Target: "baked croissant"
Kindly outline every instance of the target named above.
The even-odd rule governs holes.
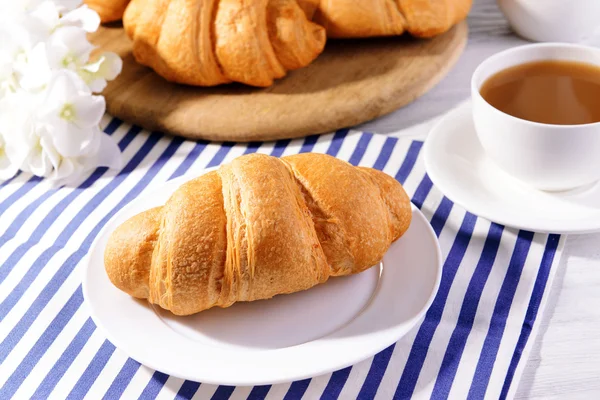
[[[270,86],[274,79],[283,77],[287,71],[303,67],[311,63],[323,50],[327,38],[349,38],[400,35],[406,31],[415,36],[429,37],[441,34],[466,17],[473,0],[133,0],[127,5],[130,0],[85,0],[88,5],[99,13],[104,23],[122,18],[127,33],[133,42],[133,54],[137,61],[152,68],[169,81],[200,86],[211,86],[234,81],[261,87]]]
[[[406,31],[416,37],[432,37],[448,31],[452,26],[466,18],[473,0],[321,0],[312,21],[326,27],[327,37],[334,38],[350,38],[400,35]]]
[[[150,67],[167,80],[179,83],[201,86],[211,86],[235,81],[258,87],[270,86],[274,79],[283,77],[287,71],[303,67],[312,62],[323,50],[326,40],[324,28],[308,20],[303,9],[295,0],[132,0],[127,7],[123,17],[123,22],[127,35],[133,40],[133,55],[138,62]],[[309,11],[312,7],[310,2],[303,0],[304,7]],[[91,0],[95,5],[102,0]]]
[[[358,273],[378,263],[390,245],[408,229],[411,218],[410,199],[397,181],[384,173],[370,168],[357,167],[327,155],[308,153],[279,158],[258,154],[242,156],[231,163],[182,185],[162,207],[153,208],[129,219],[113,232],[105,250],[105,268],[110,279],[115,286],[134,297],[145,299],[177,315],[189,315],[215,306],[227,307],[238,301],[252,301],[304,290],[326,281],[329,277]]]

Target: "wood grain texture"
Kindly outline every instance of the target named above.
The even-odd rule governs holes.
[[[409,103],[426,92],[442,79],[459,57],[466,43],[468,26],[463,22],[441,36],[428,40],[413,39],[408,36],[362,40],[341,40],[329,42],[324,53],[310,66],[292,72],[269,88],[261,89],[235,84],[206,88],[179,85],[167,82],[148,68],[136,63],[131,52],[131,43],[120,26],[102,27],[89,38],[102,50],[117,52],[124,60],[123,73],[104,90],[108,113],[151,130],[159,130],[193,139],[246,141],[290,138],[331,131],[361,123],[391,112]]]

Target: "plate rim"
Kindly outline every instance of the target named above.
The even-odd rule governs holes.
[[[113,330],[106,327],[102,318],[98,317],[90,300],[88,273],[91,268],[90,258],[99,241],[106,235],[112,221],[129,211],[134,199],[111,217],[103,227],[94,240],[86,256],[84,267],[81,272],[82,276],[81,282],[83,297],[91,319],[101,332],[115,347],[120,349],[124,354],[145,366],[172,376],[206,384],[240,386],[250,386],[285,383],[315,377],[354,365],[376,354],[395,343],[417,325],[423,318],[433,302],[438,292],[441,283],[443,264],[443,256],[438,238],[430,223],[420,209],[411,203],[411,209],[413,213],[413,221],[416,214],[424,225],[435,254],[435,281],[427,300],[417,313],[405,323],[411,324],[404,333],[399,336],[395,336],[393,341],[381,341],[374,352],[363,352],[358,356],[349,358],[333,367],[313,368],[305,373],[278,379],[249,380],[241,379],[239,375],[234,375],[233,379],[221,380],[207,379],[167,368],[157,365],[153,359],[145,354],[141,357],[133,357],[125,346],[121,346],[121,340],[113,334]],[[212,167],[199,170],[193,174],[185,175],[163,182],[141,196],[146,196],[166,185],[181,184],[218,168],[219,167]],[[306,343],[327,338],[343,329],[345,325],[357,318],[363,312],[361,311],[351,320],[334,331],[318,339]],[[303,345],[301,344],[280,349],[253,350],[258,354],[262,352],[275,352]],[[374,297],[380,284],[381,280],[373,293]],[[373,298],[364,306],[366,308]]]
[[[590,223],[588,227],[578,227],[573,224],[569,225],[567,220],[564,222],[568,225],[557,229],[552,226],[552,221],[548,222],[524,224],[508,216],[496,216],[486,208],[470,204],[461,194],[456,191],[439,176],[438,172],[442,166],[433,161],[435,150],[433,150],[434,144],[438,141],[441,136],[451,130],[442,128],[457,121],[462,124],[464,119],[469,118],[465,114],[471,115],[472,107],[472,103],[469,101],[448,112],[433,125],[426,136],[423,147],[423,157],[426,171],[433,184],[449,199],[466,210],[477,216],[505,226],[509,228],[513,228],[541,233],[552,234],[577,234],[594,233],[600,231],[600,217],[595,225]],[[493,168],[500,168],[492,164]]]

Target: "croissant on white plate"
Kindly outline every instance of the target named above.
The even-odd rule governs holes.
[[[466,17],[473,0],[84,0],[90,7],[98,12],[103,23],[122,19],[127,35],[133,40],[133,55],[138,62],[153,69],[167,80],[190,85],[207,86],[236,82],[262,87],[270,86],[274,80],[283,77],[288,71],[307,66],[323,51],[327,37],[338,38],[356,38],[399,35],[405,32],[421,37],[429,37],[441,34]]]
[[[189,315],[213,307],[227,307],[238,301],[252,301],[308,289],[333,277],[358,273],[379,263],[392,242],[404,234],[410,225],[412,213],[409,198],[398,181],[382,172],[371,168],[357,167],[327,155],[307,153],[280,158],[257,154],[242,156],[216,170],[183,184],[164,205],[138,214],[120,225],[111,235],[105,250],[105,267],[109,278],[116,287],[134,297],[145,299],[177,315]]]

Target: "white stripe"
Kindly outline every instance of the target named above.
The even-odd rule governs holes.
[[[376,396],[379,399],[385,399],[388,394],[393,396],[405,366],[416,335],[419,329],[421,324],[419,324],[406,335],[398,341],[395,348],[383,377]],[[445,226],[440,233],[439,240],[442,252],[442,259],[446,259],[452,245],[455,239],[454,229],[447,229]],[[436,190],[432,190],[423,205],[423,211],[432,215],[440,204],[443,196]],[[462,220],[465,215],[465,211],[453,207],[448,217],[446,224],[452,224],[451,221]],[[460,228],[460,221],[458,225]]]
[[[360,160],[358,165],[369,167],[372,167],[381,151],[383,145],[385,141],[385,138],[378,136],[373,136],[369,142],[367,147],[365,151]]]
[[[234,390],[232,394],[229,399],[230,400],[246,400],[253,388],[252,386],[239,386],[234,389]]]
[[[498,351],[496,360],[490,378],[486,394],[486,398],[494,397],[499,398],[504,381],[519,337],[521,332],[522,326],[529,303],[542,258],[548,235],[542,234],[535,234],[528,253],[509,313]]]
[[[307,399],[314,399],[319,398],[322,394],[324,390],[332,375],[331,373],[312,378],[303,397]]]
[[[424,398],[430,398],[435,382],[451,336],[457,323],[463,300],[469,283],[472,277],[482,252],[485,240],[491,224],[485,220],[477,219],[474,228],[472,237],[461,263],[457,270],[454,280],[448,294],[448,299],[446,303],[438,326],[433,335],[425,360],[415,387],[415,392]]]
[[[5,330],[16,323],[15,319],[20,319],[40,293],[71,253],[80,246],[87,235],[98,223],[126,194],[141,178],[146,171],[139,169],[129,174],[125,181],[103,200],[77,228],[68,240],[66,245],[61,251],[64,257],[60,262],[56,262],[57,253],[48,264],[42,268],[41,272],[27,289],[16,305],[7,315],[6,320],[15,321],[0,327],[0,340],[4,339],[6,334]],[[19,265],[32,265],[34,260],[54,241],[62,230],[53,233],[58,224],[48,231],[40,243],[29,251],[26,256],[30,261],[25,264],[22,259]],[[164,150],[166,143],[162,143],[154,148],[147,158],[153,159]],[[0,286],[0,290],[12,291],[14,286],[8,286],[9,282],[5,281]],[[69,249],[69,254],[64,255],[64,249]],[[165,173],[166,167],[160,172]],[[66,216],[62,221],[69,220]],[[21,308],[21,313],[16,312]]]
[[[66,398],[78,381],[87,367],[90,363],[105,340],[103,336],[96,331],[95,330],[81,351],[67,370],[50,395],[51,398]]]
[[[284,398],[286,394],[289,390],[291,385],[291,383],[283,383],[281,384],[273,385],[270,389],[265,399],[266,400],[279,400]]]
[[[511,399],[514,398],[517,389],[529,356],[531,350],[535,342],[541,323],[541,316],[545,309],[549,297],[552,292],[553,282],[556,272],[556,270],[559,266],[567,236],[565,235],[561,235],[550,270],[543,295],[539,306],[538,313],[531,332],[521,356],[521,358],[514,373],[514,377],[507,395],[507,398]]]
[[[284,150],[281,156],[286,156],[292,154],[297,154],[301,149],[304,144],[305,138],[296,138],[291,141]]]
[[[99,125],[101,130],[104,131],[108,125],[113,119],[113,117],[108,114],[104,114],[102,117]],[[121,125],[123,125],[122,123]]]
[[[55,341],[21,385],[19,389],[15,394],[14,398],[31,398],[43,380],[54,366],[59,358],[71,343],[79,330],[79,329],[89,317],[86,310],[80,309],[75,314],[72,319],[65,328],[58,336]],[[15,369],[13,368],[8,372],[9,365],[5,361],[1,368],[8,368],[1,375],[0,386],[2,386]]]
[[[72,246],[67,246],[56,253],[52,260],[54,261],[45,266],[21,298],[7,316],[6,320],[15,320],[15,322],[3,325],[0,330],[2,340],[7,335],[10,327],[14,326],[30,307],[33,302],[58,269],[73,252]],[[26,338],[33,336],[31,343],[35,342],[36,333],[46,330],[37,331],[35,327],[39,326],[42,320],[46,322],[42,325],[46,327],[62,307],[79,284],[78,273],[74,271],[50,301],[44,310],[32,325],[25,336],[13,350],[6,362],[13,359],[18,360],[17,355],[29,351],[25,347],[29,342]],[[103,201],[94,211],[104,215],[130,190],[129,185],[123,184]],[[157,175],[155,179],[165,180],[176,167],[174,160],[170,160]],[[77,231],[90,232],[100,218],[87,218]],[[131,187],[138,182],[137,176],[145,172],[140,170],[131,173],[132,179],[126,179],[131,182]],[[60,304],[56,309],[55,313],[48,312],[52,304],[57,302]],[[161,149],[164,145],[152,149],[157,151],[157,155],[162,153]],[[27,256],[37,256],[36,252],[30,251]],[[76,284],[71,287],[67,284],[74,280]],[[118,189],[123,189],[121,195],[117,195]],[[82,235],[79,239],[83,240],[86,235]],[[79,236],[74,234],[71,238]],[[89,229],[84,225],[90,225]],[[59,300],[63,295],[64,299]]]
[[[55,205],[75,191],[78,186],[82,184],[85,180],[89,178],[90,174],[81,178],[70,187],[65,187],[53,194],[32,211],[27,218],[24,224],[20,227],[18,232],[27,232],[27,234],[17,234],[14,240],[26,241],[30,237],[34,230],[49,213]],[[39,184],[25,196],[13,204],[14,208],[6,212],[6,219],[3,219],[3,227],[1,235],[4,235],[9,226],[24,209],[48,191],[48,189]],[[126,133],[123,129],[119,132],[115,132],[119,139]],[[126,151],[126,155],[133,154],[132,150]],[[78,189],[82,192],[80,196],[89,191]]]
[[[360,133],[349,133],[346,137],[341,146],[336,156],[338,158],[348,161],[354,151],[359,140],[361,135]]]
[[[399,170],[404,160],[408,154],[408,150],[412,142],[413,141],[407,140],[399,140],[395,145],[391,153],[388,161],[383,171],[387,173],[392,176],[395,176]],[[416,163],[415,166],[416,167],[423,163]],[[411,171],[411,175],[413,175],[415,171]]]
[[[8,184],[0,189],[0,203],[2,202],[20,189],[23,185],[25,183],[30,179],[31,179],[33,175],[26,173],[22,173]]]
[[[93,400],[102,398],[106,393],[122,368],[128,359],[128,356],[117,348],[111,356],[107,363],[83,399]],[[82,309],[87,313],[86,307],[79,307]],[[102,335],[102,331],[97,333]]]
[[[142,365],[141,365],[137,371],[128,385],[123,392],[121,398],[124,399],[138,399],[153,375],[155,371]]]
[[[197,400],[204,400],[209,399],[211,398],[218,387],[217,385],[201,384],[199,388],[195,394],[192,398],[192,399]]]
[[[344,386],[339,396],[340,399],[354,399],[358,396],[367,376],[373,361],[373,357],[370,358],[357,364],[353,366]]]
[[[317,141],[314,146],[312,152],[317,153],[326,153],[329,148],[331,144],[331,141],[333,137],[333,134],[326,134],[328,135],[323,135],[319,136]]]
[[[505,229],[502,238],[501,244],[489,277],[483,290],[472,329],[465,345],[465,349],[456,373],[450,393],[450,399],[454,396],[463,397],[467,397],[483,345],[488,329],[500,288],[504,279],[508,265],[514,249],[517,237],[517,231]]]
[[[156,400],[172,400],[176,396],[184,381],[183,379],[171,376],[169,376],[167,380],[161,389],[156,397]]]

